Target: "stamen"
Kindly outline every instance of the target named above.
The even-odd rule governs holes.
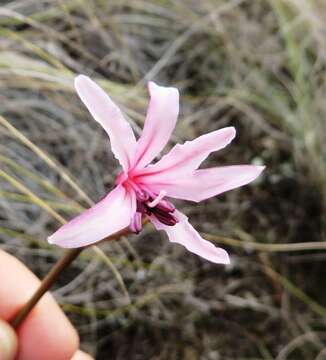
[[[158,205],[161,200],[166,196],[167,192],[163,190],[161,190],[158,196],[152,201],[148,203],[147,204],[148,207],[153,208]]]
[[[137,191],[136,192],[136,197],[138,201],[145,202],[149,200],[149,194],[141,190]]]
[[[142,230],[142,219],[145,217],[155,216],[161,223],[169,226],[173,226],[178,223],[178,219],[172,214],[175,210],[174,205],[167,200],[162,200],[167,194],[167,192],[163,190],[157,195],[152,193],[146,189],[147,190],[136,190],[137,206],[136,213],[131,220],[130,228],[133,232],[138,233]]]
[[[157,208],[167,212],[170,212],[171,213],[175,211],[175,206],[170,202],[166,200],[161,200],[159,204],[158,203]]]
[[[137,200],[137,212],[138,212],[144,215],[150,215],[151,213],[151,212],[150,208],[147,207],[145,203]]]
[[[178,219],[172,214],[161,210],[156,207],[153,212],[153,216],[154,216],[162,223],[168,226],[173,226],[177,224],[178,223]]]
[[[132,218],[129,227],[131,231],[137,234],[141,231],[142,227],[142,213],[138,212],[136,212]]]

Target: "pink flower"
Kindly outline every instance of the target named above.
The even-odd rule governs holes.
[[[118,108],[101,88],[89,78],[80,74],[75,80],[75,87],[80,97],[96,121],[100,123],[110,138],[112,150],[122,167],[122,171],[116,179],[116,187],[98,203],[62,227],[48,238],[49,242],[67,248],[82,247],[96,242],[128,226],[134,232],[138,233],[142,227],[142,218],[148,217],[157,230],[165,230],[171,242],[182,244],[190,251],[212,262],[225,264],[229,263],[229,257],[226,251],[203,239],[188,221],[188,218],[174,207],[168,198],[175,198],[198,202],[251,182],[261,173],[264,167],[249,165],[226,166],[203,169],[197,169],[211,152],[220,150],[230,143],[235,136],[235,129],[231,127],[220,129],[201,136],[194,140],[173,147],[171,151],[154,164],[150,164],[166,145],[176,124],[179,108],[179,94],[176,88],[161,87],[152,82],[148,84],[150,100],[142,134],[137,142],[132,129]]]

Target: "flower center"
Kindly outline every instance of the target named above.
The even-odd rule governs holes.
[[[167,193],[162,189],[159,194],[156,194],[144,189],[143,186],[136,183],[133,178],[132,175],[121,172],[117,177],[116,184],[121,184],[127,188],[132,189],[136,194],[136,201],[137,203],[136,212],[131,220],[130,227],[131,231],[138,233],[142,230],[142,221],[145,216],[153,216],[159,221],[163,224],[169,226],[173,226],[178,223],[178,219],[173,215],[175,208],[172,203],[165,199],[164,199]]]
[[[137,202],[137,207],[136,212],[131,221],[130,228],[133,232],[138,233],[142,230],[142,219],[146,216],[153,216],[159,221],[163,224],[170,226],[174,226],[178,222],[177,218],[173,214],[175,208],[172,203],[164,199],[166,193],[163,189],[158,195],[143,191],[139,192],[136,192]]]

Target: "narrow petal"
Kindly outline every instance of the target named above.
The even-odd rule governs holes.
[[[173,226],[167,226],[161,223],[153,217],[151,217],[151,221],[157,230],[164,230],[167,234],[171,242],[175,242],[180,244],[184,246],[187,250],[208,260],[215,263],[225,264],[229,264],[230,260],[228,255],[226,251],[221,248],[216,247],[211,243],[203,239],[200,235],[192,226],[188,221],[188,218],[182,213],[176,210],[173,214],[178,218],[179,222]]]
[[[233,166],[217,167],[213,168],[196,170],[192,176],[186,176],[180,177],[175,180],[165,181],[163,176],[161,183],[158,177],[146,186],[153,192],[166,191],[166,196],[186,200],[198,202],[220,194],[230,190],[247,184],[256,179],[264,169],[264,166],[246,165],[235,165]]]
[[[168,154],[162,157],[162,159],[152,166],[150,166],[139,172],[140,181],[151,182],[160,179],[161,182],[163,178],[166,181],[174,180],[181,176],[182,178],[186,174],[192,174],[207,157],[211,152],[220,150],[229,144],[235,136],[235,129],[232,127],[227,127],[201,136],[192,141],[188,141],[181,145],[179,144],[175,145]]]
[[[75,87],[79,96],[90,112],[96,121],[100,123],[110,138],[112,150],[115,156],[119,161],[124,170],[127,171],[131,165],[131,159],[133,158],[136,148],[136,140],[132,129],[128,122],[124,118],[120,110],[113,102],[101,87],[89,78],[83,75],[80,75],[75,78]]]
[[[150,100],[142,134],[137,143],[137,150],[135,160],[138,170],[150,163],[161,151],[167,143],[175,127],[179,111],[179,93],[176,88],[168,87],[162,87],[157,85],[153,82],[149,82],[148,87],[150,95]]]
[[[63,226],[48,238],[49,243],[55,244],[65,248],[73,248],[86,246],[101,240],[110,235],[128,226],[130,223],[134,206],[134,194],[127,192],[123,186],[117,186],[102,200],[94,206],[86,211]]]

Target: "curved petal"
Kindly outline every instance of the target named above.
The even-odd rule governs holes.
[[[135,201],[133,193],[127,192],[123,186],[116,186],[106,197],[91,208],[87,210],[63,226],[48,238],[49,243],[58,245],[65,248],[73,248],[86,246],[101,240],[110,235],[126,227],[130,224]]]
[[[120,110],[113,102],[101,87],[89,78],[83,75],[80,75],[75,78],[75,86],[77,93],[96,121],[100,123],[110,138],[112,150],[115,156],[119,161],[125,171],[127,171],[131,166],[131,161],[134,155],[136,148],[136,140],[132,129],[128,122],[124,118]]]
[[[232,166],[218,167],[213,168],[196,170],[192,176],[185,176],[165,183],[163,178],[162,183],[157,179],[146,186],[153,192],[157,193],[163,189],[167,192],[166,196],[186,200],[198,202],[220,194],[230,190],[247,184],[256,179],[264,169],[264,166],[246,165],[236,165]]]
[[[137,143],[137,149],[135,159],[136,167],[140,169],[150,163],[161,151],[167,143],[175,127],[179,111],[179,93],[177,89],[172,87],[162,87],[157,85],[153,82],[149,82],[148,87],[150,95],[150,100],[142,134]]]
[[[153,217],[151,217],[151,221],[157,230],[164,230],[167,234],[171,242],[175,242],[180,244],[184,246],[187,250],[208,260],[215,263],[225,264],[229,264],[230,260],[228,255],[226,251],[221,248],[216,247],[208,241],[203,239],[200,235],[192,226],[188,221],[188,218],[182,213],[176,210],[173,214],[176,216],[179,221],[176,225],[172,226],[167,226],[161,223]]]
[[[192,174],[207,157],[211,152],[219,150],[223,148],[230,143],[235,136],[235,129],[232,127],[227,127],[201,136],[192,141],[188,141],[181,145],[179,144],[175,145],[168,154],[162,157],[162,159],[152,166],[148,167],[138,173],[139,181],[147,183],[158,181],[164,181],[168,182],[184,176],[187,174]]]

